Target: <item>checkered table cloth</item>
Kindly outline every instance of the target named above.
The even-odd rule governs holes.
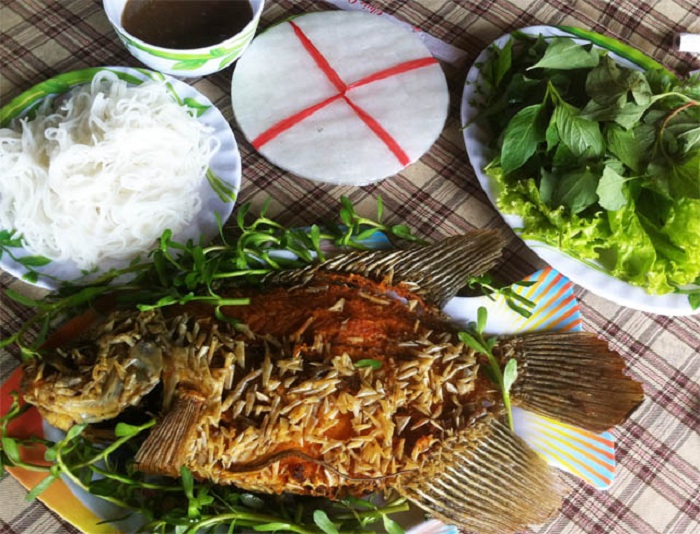
[[[700,33],[700,4],[695,0],[542,1],[530,0],[423,0],[410,2],[383,0],[371,4],[468,53],[463,65],[445,65],[453,102],[443,134],[429,152],[399,175],[375,185],[358,188],[321,185],[294,177],[264,161],[236,131],[243,162],[243,181],[238,203],[251,202],[254,212],[270,197],[272,215],[288,225],[306,225],[337,214],[339,195],[347,195],[367,216],[375,211],[377,194],[383,197],[388,222],[409,224],[423,238],[434,240],[475,228],[499,228],[509,237],[500,277],[515,280],[545,266],[505,225],[480,188],[464,151],[458,108],[467,68],[485,46],[499,36],[520,27],[540,24],[581,26],[628,42],[681,74],[700,68],[700,56],[675,51],[674,38],[680,32]],[[671,318],[626,309],[576,287],[586,329],[598,333],[627,359],[633,376],[644,384],[646,400],[629,421],[614,431],[618,439],[618,474],[612,490],[601,493],[563,474],[562,479],[572,488],[559,513],[532,533],[700,533],[700,316]],[[98,0],[0,0],[0,97],[4,106],[15,95],[54,75],[87,67],[116,65],[141,66],[118,41]],[[26,503],[25,492],[11,476],[0,478],[0,532],[78,532],[38,502]],[[221,73],[188,81],[215,103],[236,130],[229,97],[232,68]],[[268,0],[260,28],[297,14],[333,8],[320,1]],[[0,295],[0,335],[5,337],[29,317],[31,311]],[[0,350],[0,371],[3,381],[17,365],[16,353]],[[1,273],[0,290],[10,288],[29,293],[37,291]]]

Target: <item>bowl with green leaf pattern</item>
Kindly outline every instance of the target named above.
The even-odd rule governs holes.
[[[118,37],[134,57],[149,67],[160,72],[180,77],[198,77],[218,72],[232,65],[244,52],[254,37],[264,5],[264,0],[209,0],[205,2],[175,2],[132,0],[103,0],[105,12]]]

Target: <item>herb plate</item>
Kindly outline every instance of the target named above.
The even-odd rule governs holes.
[[[240,187],[241,175],[241,159],[231,127],[219,110],[202,94],[191,86],[161,73],[145,69],[122,67],[96,67],[60,74],[41,83],[24,92],[0,109],[0,128],[8,127],[13,121],[30,114],[45,100],[59,97],[78,86],[89,83],[98,72],[109,71],[131,84],[137,85],[150,80],[165,80],[175,100],[182,105],[190,108],[196,115],[198,120],[214,129],[214,134],[220,143],[220,148],[211,159],[206,181],[202,181],[199,193],[202,200],[202,208],[191,225],[172,237],[179,242],[213,238],[218,232],[217,215],[224,223],[232,213],[235,197]],[[128,267],[129,261],[106,263],[100,266],[97,271],[86,274],[72,262],[57,262],[36,256],[24,248],[21,238],[14,234],[13,230],[0,228],[0,268],[29,283],[49,289],[56,289],[63,282],[87,282],[108,271]],[[148,251],[144,250],[144,258]]]
[[[649,294],[641,287],[630,284],[607,273],[601,265],[591,261],[583,261],[541,241],[526,238],[524,243],[542,259],[576,283],[591,292],[621,305],[638,310],[669,316],[689,315],[700,312],[690,306],[687,295],[675,293],[660,295]],[[482,188],[508,225],[520,236],[523,225],[521,216],[504,213],[498,208],[499,191],[496,182],[483,171],[486,166],[493,158],[494,153],[489,144],[493,136],[484,125],[476,122],[480,110],[478,104],[482,99],[479,66],[489,59],[491,45],[502,48],[510,38],[511,34],[506,34],[495,41],[481,53],[468,73],[461,103],[461,120],[465,127],[463,133],[468,156]],[[569,27],[533,26],[520,29],[519,33],[547,38],[558,37],[571,37],[581,44],[592,42],[595,47],[607,49],[610,55],[619,65],[640,70],[662,67],[658,63],[631,47],[613,39],[585,30]]]

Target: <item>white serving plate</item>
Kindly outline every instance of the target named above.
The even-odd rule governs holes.
[[[577,284],[597,295],[629,308],[669,316],[677,316],[697,314],[700,310],[692,310],[686,295],[675,293],[663,295],[651,295],[642,288],[623,281],[610,275],[600,266],[592,262],[584,262],[540,241],[525,239],[524,243],[542,259]],[[495,182],[483,172],[483,168],[492,160],[494,153],[488,146],[492,135],[484,126],[474,122],[480,110],[469,103],[481,99],[476,89],[480,74],[477,65],[486,61],[489,55],[490,44],[478,57],[468,73],[461,102],[461,121],[466,127],[463,132],[464,140],[469,158],[480,184],[495,207],[509,226],[519,235],[524,222],[520,216],[502,213],[497,206],[498,192]],[[551,26],[533,26],[517,30],[523,33],[548,37],[564,36],[576,38],[575,34],[565,29]],[[642,70],[639,65],[611,51],[609,55],[621,65]],[[492,44],[502,48],[510,37],[510,33],[495,40]],[[589,42],[584,39],[575,39],[581,43]]]
[[[89,82],[99,71],[111,71],[132,84],[139,84],[149,80],[166,80],[169,88],[178,101],[196,111],[198,120],[214,129],[214,134],[220,143],[220,148],[210,161],[209,172],[221,184],[236,194],[240,188],[241,174],[241,159],[231,127],[219,110],[205,96],[189,85],[166,75],[151,70],[123,67],[97,67],[61,74],[39,84],[18,96],[0,110],[0,127],[5,127],[12,119],[24,116],[32,111],[45,99],[66,93],[75,87]],[[80,268],[73,261],[63,262],[54,261],[42,266],[27,266],[21,263],[21,258],[34,255],[23,247],[0,247],[0,268],[35,285],[54,290],[63,282],[82,283],[110,270],[127,267],[131,260],[115,261],[103,264],[86,278]],[[201,239],[208,241],[218,234],[217,214],[224,223],[233,211],[233,202],[220,197],[207,180],[203,180],[199,191],[202,201],[202,208],[191,225],[172,236],[174,240],[183,243],[191,239],[196,243]],[[36,280],[27,277],[33,270],[39,275]],[[144,249],[141,259],[145,261],[148,251]],[[0,231],[12,231],[0,227]]]

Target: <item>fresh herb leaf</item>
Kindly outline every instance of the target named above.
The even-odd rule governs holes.
[[[509,40],[504,46],[504,47],[497,50],[495,56],[494,60],[490,63],[491,67],[490,72],[491,73],[490,80],[493,87],[497,87],[501,82],[508,71],[510,70],[512,62],[512,41]]]
[[[690,305],[693,310],[696,310],[700,308],[700,291],[695,291],[697,292],[690,293],[688,298]]]
[[[3,436],[1,440],[2,448],[2,452],[7,455],[8,459],[14,464],[18,464],[21,460],[19,449],[16,441],[12,437]]]
[[[608,150],[613,155],[619,159],[622,163],[628,167],[635,173],[641,170],[645,156],[646,151],[636,130],[627,130],[615,125],[611,125],[606,128],[605,134]]]
[[[552,199],[551,203],[552,207],[563,206],[567,208],[572,214],[578,214],[594,204],[599,200],[596,191],[600,177],[587,168],[566,172],[561,177],[557,179],[556,184],[552,193]]]
[[[496,339],[492,338],[486,339],[483,333],[486,326],[487,316],[487,310],[483,307],[479,307],[477,311],[477,322],[470,325],[470,332],[461,331],[458,335],[459,339],[477,352],[486,356],[488,363],[483,369],[492,382],[498,386],[501,394],[509,425],[512,431],[514,427],[510,396],[509,392],[514,382],[517,378],[517,361],[511,358],[507,363],[503,371],[494,353],[494,349],[496,345]]]
[[[468,346],[479,353],[483,353],[488,352],[487,346],[480,341],[476,339],[476,337],[466,332],[459,332],[459,339]]]
[[[615,106],[622,107],[628,100],[628,95],[632,96],[636,105],[647,106],[651,100],[651,89],[647,80],[643,73],[635,70],[618,68],[617,63],[607,55],[601,58],[600,64],[589,72],[586,81],[586,91],[595,102],[604,106]]]
[[[542,105],[538,104],[526,107],[519,111],[510,122],[504,133],[503,146],[501,158],[501,164],[505,172],[511,172],[521,167],[537,150],[539,143],[545,140],[546,130],[542,115]]]
[[[500,288],[495,287],[494,281],[490,275],[484,273],[484,275],[468,277],[466,284],[470,289],[478,288],[486,296],[492,300],[496,300],[496,297],[502,297],[509,308],[526,318],[532,315],[532,309],[536,306],[534,302],[519,294],[516,290],[516,286],[527,287],[531,286],[536,282],[530,281],[522,281]],[[486,318],[485,314],[481,321],[485,325]],[[483,332],[484,325],[479,329]]]
[[[605,142],[598,123],[580,116],[578,108],[564,102],[562,102],[555,107],[553,118],[556,123],[560,141],[567,146],[576,157],[601,157],[605,151]]]
[[[40,495],[56,480],[56,477],[52,475],[49,475],[36,485],[30,490],[25,498],[26,501],[32,501],[36,499]]]
[[[505,392],[510,392],[513,384],[517,378],[518,375],[517,370],[517,360],[513,359],[509,359],[504,368],[503,375],[503,388]]]
[[[369,367],[375,370],[381,369],[383,363],[379,360],[373,359],[359,359],[354,364],[356,368],[365,368]]]
[[[314,512],[313,517],[315,524],[326,534],[338,534],[339,532],[336,526],[329,518],[326,512],[319,509]]]
[[[572,38],[562,37],[557,37],[552,39],[543,56],[538,62],[528,68],[528,70],[539,68],[569,70],[594,67],[598,65],[599,59],[599,55],[597,51],[593,50],[589,50],[575,43]]]
[[[388,534],[404,534],[404,529],[395,521],[385,514],[382,515],[383,524],[384,528]]]
[[[610,166],[606,165],[601,178],[596,189],[596,193],[599,199],[599,204],[607,210],[614,211],[620,209],[628,203],[628,199],[624,191],[624,185],[627,180],[619,174]]]

